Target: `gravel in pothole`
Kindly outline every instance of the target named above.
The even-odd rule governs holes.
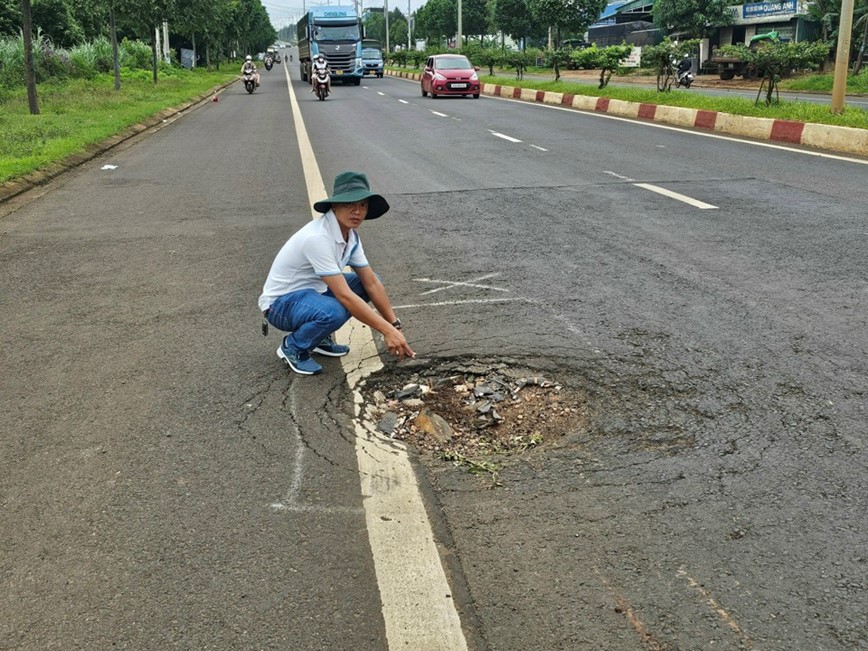
[[[584,395],[554,380],[527,369],[512,368],[506,365],[458,364],[453,363],[402,374],[387,374],[368,378],[362,388],[366,404],[366,417],[384,435],[407,443],[422,452],[440,454],[447,459],[485,459],[497,455],[511,455],[556,442],[564,436],[588,426],[588,406]]]

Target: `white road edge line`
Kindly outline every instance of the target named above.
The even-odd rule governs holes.
[[[423,649],[427,651],[467,651],[467,645],[445,572],[440,558],[414,472],[405,449],[362,426],[359,417],[364,404],[357,386],[359,381],[382,366],[370,329],[351,320],[335,334],[337,339],[351,344],[351,351],[342,361],[355,404],[356,449],[366,522],[382,604],[387,638],[390,650]],[[287,81],[309,200],[327,195],[293,90],[288,71],[285,67]]]
[[[634,185],[659,194],[688,204],[700,209],[718,209],[718,207],[687,196],[666,189],[658,186],[646,183],[634,183]]]

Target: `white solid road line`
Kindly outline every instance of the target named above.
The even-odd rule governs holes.
[[[336,339],[349,344],[352,352],[341,359],[355,402],[355,440],[364,510],[380,595],[389,649],[393,650],[466,651],[467,645],[412,466],[405,449],[364,426],[363,399],[357,387],[361,379],[383,367],[370,330],[352,319],[336,333]],[[303,121],[287,70],[286,77],[310,204],[316,199],[328,196]]]
[[[466,651],[467,647],[458,615],[433,536],[411,463],[403,445],[385,438],[371,425],[366,425],[363,400],[357,387],[360,380],[383,367],[369,330],[352,319],[337,333],[337,339],[349,344],[352,352],[341,359],[355,400],[356,447],[368,532],[380,593],[389,648],[393,650]]]
[[[688,204],[700,209],[718,209],[718,207],[684,195],[662,188],[658,186],[646,183],[634,183],[635,186],[646,189],[659,194]]]
[[[326,191],[306,129],[299,108],[297,99],[293,91],[288,67],[284,66],[288,92],[290,99],[296,134],[298,140],[301,159],[308,197],[326,197],[330,195]],[[314,218],[317,214],[313,208],[311,200],[311,213]]]

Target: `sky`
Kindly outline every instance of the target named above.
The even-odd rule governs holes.
[[[353,0],[262,0],[262,4],[268,13],[272,24],[278,30],[290,24],[294,24],[303,14],[307,7],[330,4],[353,5]],[[408,10],[408,0],[388,0],[388,7],[390,11],[397,6],[405,15]],[[383,7],[383,0],[359,0],[363,10],[369,7]],[[425,4],[426,0],[409,0],[409,7],[411,12],[415,11]]]

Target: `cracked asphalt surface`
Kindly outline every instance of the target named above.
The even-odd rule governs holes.
[[[393,206],[389,215],[361,227],[367,255],[385,281],[418,359],[380,372],[480,359],[531,368],[588,396],[589,427],[505,462],[499,487],[433,456],[416,457],[433,524],[471,649],[497,650],[862,649],[868,647],[865,410],[868,316],[865,311],[868,195],[862,165],[501,100],[421,100],[416,84],[384,78],[357,88],[338,86],[327,102],[307,101],[304,86],[294,83],[324,180],[347,168],[362,168]],[[339,361],[326,359],[322,376],[295,378],[274,355],[278,337],[261,338],[255,302],[272,257],[287,236],[310,216],[286,95],[275,68],[254,96],[233,87],[214,102],[61,180],[0,220],[3,435],[0,439],[0,577],[0,649],[139,648],[387,649],[375,573],[367,538],[350,423],[352,404]],[[626,178],[653,183],[718,206],[705,212],[637,187]]]

